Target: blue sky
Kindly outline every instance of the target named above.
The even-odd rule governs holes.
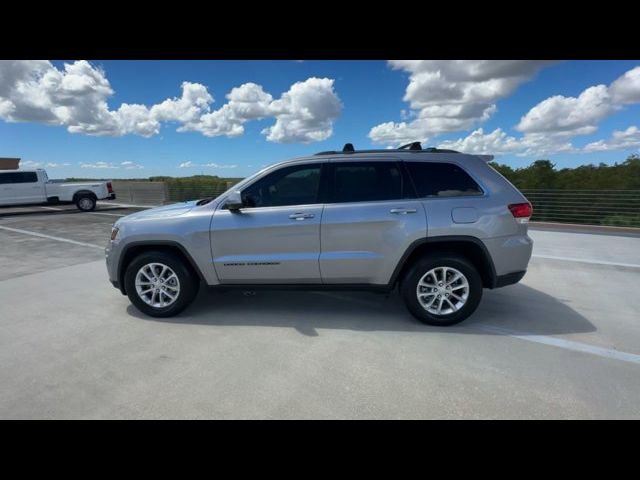
[[[460,65],[458,71],[445,65],[391,63],[378,61],[90,61],[65,72],[65,64],[73,65],[75,61],[52,61],[48,64],[5,66],[0,61],[0,156],[21,157],[24,164],[46,167],[51,177],[86,176],[108,178],[193,175],[201,173],[243,177],[274,161],[340,147],[347,141],[359,148],[381,148],[398,144],[404,137],[426,141],[427,145],[465,147],[479,153],[497,153],[496,160],[517,167],[539,158],[549,158],[560,167],[623,161],[630,153],[639,152],[640,133],[632,128],[640,124],[640,75],[629,75],[612,87],[612,83],[640,65],[640,61],[566,61],[533,66],[507,65],[507,73],[490,72],[482,78],[472,78],[477,66]],[[260,113],[246,115],[239,120],[237,108],[230,119],[206,126],[201,115],[221,109],[232,89],[248,83],[256,84],[243,100],[258,92]],[[183,81],[198,85],[198,94],[214,97],[187,122],[172,109],[160,122],[151,107],[182,96]],[[443,108],[458,110],[449,87],[457,86],[477,114],[448,114],[434,119]],[[115,111],[123,104],[146,106],[137,113],[102,119],[102,113]],[[47,74],[66,89],[67,96],[55,92],[43,80]],[[231,126],[244,130],[231,136],[220,132]],[[590,87],[605,85],[593,95],[580,95]],[[262,132],[277,122],[281,125],[269,134]],[[443,96],[435,93],[443,85],[449,90]],[[142,120],[152,120],[147,129],[140,127]],[[313,78],[330,80],[315,83],[306,81]],[[176,131],[187,123],[189,131]],[[299,89],[291,89],[296,82],[302,82]],[[493,96],[486,100],[487,88]]]

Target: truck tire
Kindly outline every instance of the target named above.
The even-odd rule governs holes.
[[[414,264],[403,278],[400,289],[403,298],[407,307],[414,317],[426,324],[437,326],[447,326],[459,323],[469,317],[477,308],[482,297],[482,280],[476,268],[465,258],[456,254],[443,253],[423,257]]]
[[[136,308],[145,314],[154,317],[170,317],[176,315],[186,308],[193,300],[198,292],[199,286],[199,279],[191,271],[180,257],[171,253],[162,251],[148,251],[134,258],[127,267],[124,277],[125,289],[130,300]]]
[[[82,194],[77,196],[75,203],[78,209],[85,212],[93,211],[96,207],[96,200],[95,196],[90,195],[86,194]]]

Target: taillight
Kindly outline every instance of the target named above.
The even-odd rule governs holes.
[[[527,223],[532,215],[533,210],[530,203],[526,202],[527,203],[522,203],[512,204],[508,205],[508,207],[515,219],[520,223]]]
[[[107,182],[106,187],[107,185],[108,193],[113,193],[113,188],[111,182]]]

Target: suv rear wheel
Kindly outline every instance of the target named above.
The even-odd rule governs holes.
[[[461,322],[472,314],[479,304],[482,296],[482,280],[475,267],[464,257],[453,254],[442,254],[431,256],[423,257],[413,265],[402,280],[401,293],[409,311],[420,321],[429,325],[442,326],[452,325]]]
[[[156,251],[151,251],[142,254],[135,258],[127,267],[124,279],[126,292],[130,300],[141,312],[154,317],[169,317],[178,314],[192,302],[198,292],[199,282],[179,257],[168,252]]]
[[[96,199],[93,195],[84,194],[77,197],[75,202],[78,209],[86,212],[95,210],[96,205]]]

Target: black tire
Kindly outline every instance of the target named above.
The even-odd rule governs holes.
[[[199,280],[185,264],[183,259],[176,255],[168,252],[160,251],[149,251],[141,254],[132,260],[125,271],[124,282],[127,295],[134,306],[144,314],[154,317],[168,317],[175,316],[186,308],[194,299],[198,292],[200,284]],[[159,263],[168,266],[176,275],[178,279],[180,288],[177,299],[167,307],[155,307],[145,302],[138,293],[135,283],[137,273],[143,266],[152,263]]]
[[[76,197],[75,203],[78,209],[84,212],[94,211],[96,207],[96,197],[87,194],[83,194]]]
[[[465,258],[456,254],[441,253],[436,255],[431,255],[420,258],[408,271],[402,280],[400,288],[400,292],[408,309],[414,317],[423,323],[436,326],[447,326],[459,323],[469,317],[477,308],[482,297],[482,280],[476,268]],[[440,267],[448,267],[456,269],[466,277],[469,289],[467,300],[459,310],[443,315],[436,315],[430,312],[419,303],[417,293],[418,283],[423,276],[431,270]]]

